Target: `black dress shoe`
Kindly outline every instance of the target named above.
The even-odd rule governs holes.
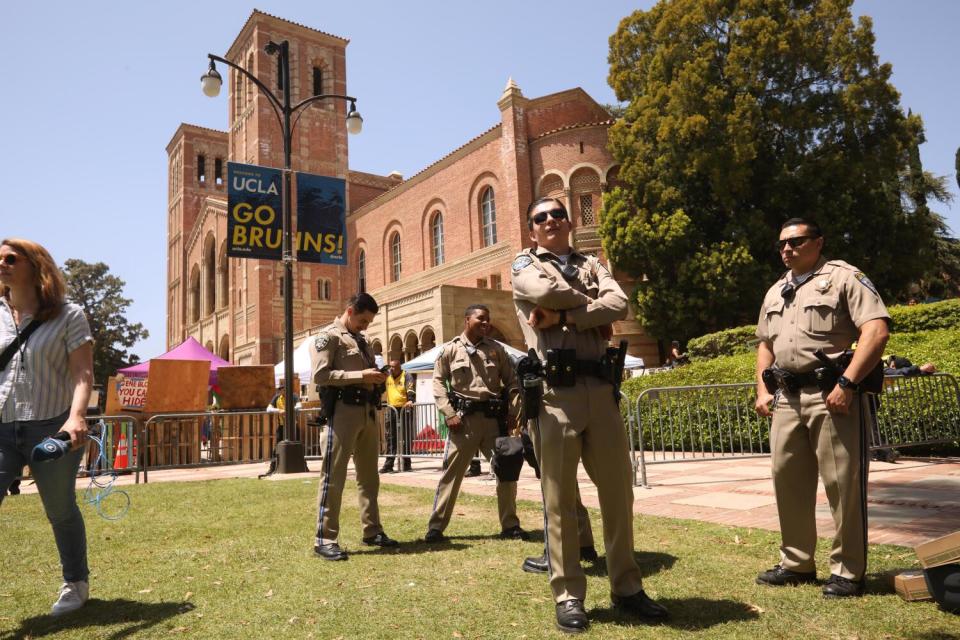
[[[469,468],[465,473],[465,477],[474,477],[482,475],[482,473],[479,461],[474,460],[470,464]]]
[[[599,559],[598,553],[593,545],[588,546],[580,547],[580,560],[593,563],[597,562]]]
[[[529,540],[529,533],[524,530],[519,526],[515,526],[502,530],[499,535],[499,539],[516,539],[525,541]]]
[[[864,592],[864,581],[855,581],[836,575],[831,575],[822,589],[823,595],[826,598],[857,597],[862,596]]]
[[[429,543],[436,543],[445,542],[447,539],[445,535],[439,530],[434,529],[430,529],[424,537],[424,542]]]
[[[647,596],[642,588],[640,591],[630,596],[623,596],[611,595],[611,601],[615,609],[647,621],[655,622],[667,619],[669,616],[667,609]]]
[[[793,586],[801,584],[816,582],[816,572],[797,572],[784,568],[779,564],[770,569],[762,572],[756,577],[756,583],[765,585],[776,586]]]
[[[337,543],[328,543],[330,544],[316,545],[314,549],[315,554],[326,560],[335,561],[347,560],[348,556],[346,552],[342,550]]]
[[[378,470],[380,474],[391,473],[393,472],[393,462],[384,463],[382,467]]]
[[[587,628],[589,623],[584,608],[583,601],[576,599],[571,599],[556,604],[556,623],[559,630],[569,633],[579,633],[584,632]]]
[[[399,545],[399,542],[391,538],[383,532],[381,532],[371,537],[363,538],[363,543],[368,546],[391,547],[395,547]]]
[[[548,573],[549,568],[546,553],[538,557],[526,557],[522,564],[522,569],[524,572],[533,573],[544,574]]]
[[[402,465],[402,471],[404,472],[408,472],[412,471],[412,463],[409,459],[405,459]]]

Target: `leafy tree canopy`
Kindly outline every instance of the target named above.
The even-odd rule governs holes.
[[[94,377],[97,382],[103,383],[120,368],[139,362],[139,356],[127,352],[138,340],[148,338],[148,332],[141,323],[131,324],[125,317],[126,311],[132,301],[122,295],[125,282],[117,276],[110,274],[108,265],[101,262],[91,264],[78,259],[70,259],[65,262],[63,269],[68,291],[68,298],[82,308],[88,320],[94,340]]]
[[[620,164],[618,184],[605,199],[600,232],[607,252],[619,268],[643,278],[635,297],[639,318],[654,335],[683,339],[710,331],[755,321],[762,295],[784,268],[773,246],[783,220],[795,216],[814,217],[825,231],[827,256],[843,259],[865,270],[887,299],[906,298],[910,285],[936,257],[936,238],[943,219],[929,210],[926,200],[945,196],[942,181],[922,171],[917,146],[924,141],[920,116],[904,113],[890,79],[891,66],[877,61],[870,18],[852,19],[850,0],[663,0],[648,11],[637,11],[623,20],[610,41],[610,84],[628,109],[610,130],[610,149]]]

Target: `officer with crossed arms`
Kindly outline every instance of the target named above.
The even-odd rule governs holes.
[[[531,203],[527,213],[530,238],[536,245],[518,254],[512,266],[513,297],[527,344],[547,365],[540,417],[530,423],[541,469],[548,561],[558,629],[567,632],[581,632],[589,625],[585,610],[586,582],[580,563],[580,542],[576,512],[577,472],[580,459],[596,486],[604,524],[603,531],[612,602],[617,610],[651,623],[666,619],[668,610],[648,597],[642,587],[642,575],[634,556],[633,519],[633,495],[627,437],[615,395],[622,372],[609,367],[610,324],[627,316],[627,297],[609,271],[595,258],[575,252],[569,244],[571,225],[565,206],[554,198],[542,198]]]

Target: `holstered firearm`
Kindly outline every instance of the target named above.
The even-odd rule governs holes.
[[[335,413],[337,401],[339,397],[336,386],[320,386],[319,384],[317,388],[321,403],[320,413],[321,419],[324,423],[328,423],[333,417]]]
[[[522,392],[524,416],[527,420],[539,418],[543,394],[543,385],[544,371],[543,364],[535,350],[531,348],[526,355],[519,359],[516,370]]]
[[[813,354],[824,366],[815,370],[818,378],[818,386],[822,371],[824,384],[820,385],[821,390],[826,391],[832,390],[838,378],[843,375],[853,358],[854,351],[849,349],[842,352],[834,359],[829,358],[821,348]],[[883,386],[883,365],[881,361],[863,377],[859,384],[861,391],[869,393],[881,393]]]
[[[620,340],[618,348],[608,348],[604,357],[601,361],[609,368],[609,380],[614,387],[613,392],[615,402],[619,405],[621,399],[620,390],[622,383],[628,344],[626,340]]]

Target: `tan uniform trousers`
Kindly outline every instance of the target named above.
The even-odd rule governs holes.
[[[445,453],[443,473],[436,491],[433,509],[428,525],[428,530],[444,531],[449,524],[462,481],[471,461],[479,450],[488,461],[492,458],[495,440],[500,435],[497,419],[485,417],[481,412],[462,417],[461,427],[455,431],[450,430]],[[516,510],[517,482],[501,482],[497,479],[498,510],[501,530],[519,526]]]
[[[339,515],[349,459],[353,457],[358,487],[359,507],[364,539],[384,531],[381,525],[378,505],[379,477],[377,465],[379,450],[379,425],[369,406],[356,406],[338,402],[335,413],[325,431],[323,446],[323,457],[318,497],[317,544],[327,544],[337,542],[340,530]]]
[[[858,404],[856,395],[846,416],[829,413],[824,402],[825,394],[814,387],[804,387],[800,393],[781,394],[774,409],[771,436],[773,478],[782,537],[781,564],[784,568],[799,572],[814,572],[817,535],[815,516],[818,472],[823,482],[837,531],[830,556],[830,567],[833,574],[853,580],[861,580],[866,568],[866,494],[865,431],[861,428],[859,411],[866,403]]]
[[[620,596],[633,595],[642,589],[642,576],[634,557],[633,518],[633,495],[628,442],[619,408],[613,398],[612,385],[584,375],[572,388],[546,388],[540,418],[531,424],[540,461],[545,510],[547,550],[550,572],[550,584],[556,603],[571,599],[586,599],[586,579],[579,560],[579,547],[586,544],[580,537],[582,527],[577,508],[578,496],[577,471],[580,460],[597,489],[602,519],[607,568],[613,594]]]

